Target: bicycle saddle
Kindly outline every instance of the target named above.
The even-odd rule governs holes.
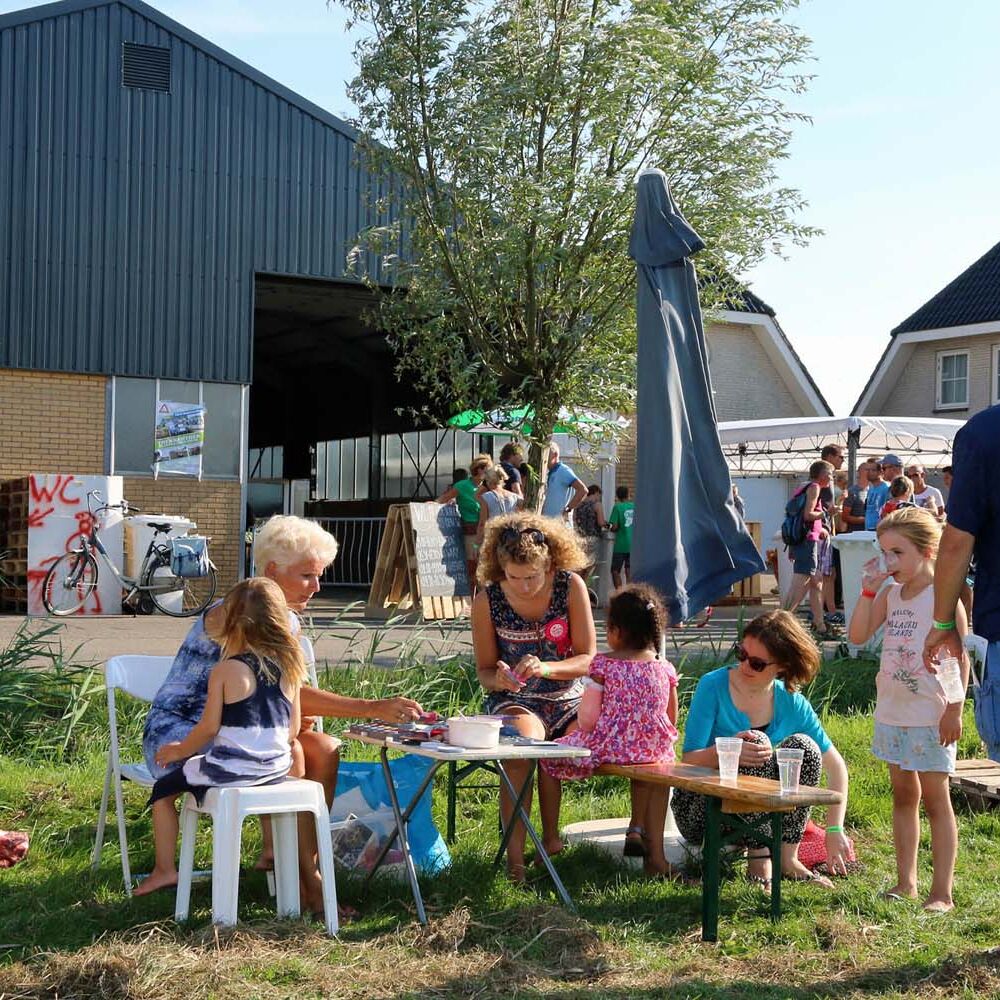
[[[173,526],[169,523],[163,522],[147,522],[149,527],[153,528],[156,532],[169,533]]]

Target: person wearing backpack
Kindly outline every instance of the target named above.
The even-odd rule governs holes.
[[[782,527],[782,536],[793,564],[793,579],[783,606],[787,610],[794,612],[808,592],[813,619],[813,631],[819,638],[827,638],[830,631],[823,616],[822,582],[818,561],[818,542],[827,535],[820,492],[830,486],[833,468],[829,462],[817,461],[810,466],[809,473],[810,481],[795,492],[786,507],[786,515]]]

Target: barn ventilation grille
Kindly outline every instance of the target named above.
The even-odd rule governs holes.
[[[171,86],[171,52],[169,48],[124,42],[122,53],[122,82],[124,87],[146,89],[169,93]]]

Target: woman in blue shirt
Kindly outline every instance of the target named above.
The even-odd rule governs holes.
[[[700,679],[689,708],[684,735],[683,762],[717,769],[716,737],[740,737],[744,742],[740,760],[740,773],[778,779],[775,749],[780,746],[804,749],[800,784],[816,785],[825,770],[829,788],[843,793],[843,803],[827,808],[826,861],[830,872],[846,874],[850,848],[843,829],[849,778],[845,763],[824,730],[812,706],[797,689],[817,675],[821,653],[799,621],[787,611],[773,611],[755,618],[745,629],[736,664],[712,671]],[[797,857],[810,809],[804,807],[783,815],[781,876],[795,880],[814,880],[832,888],[832,882],[806,868]],[[701,844],[705,827],[705,797],[681,790],[674,791],[673,810],[680,831],[688,842]],[[771,865],[767,849],[751,845],[747,872],[750,880],[769,887]],[[741,817],[759,829],[765,842],[770,837],[768,813]]]

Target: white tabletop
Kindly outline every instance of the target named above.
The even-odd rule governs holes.
[[[445,751],[416,744],[399,741],[390,736],[375,736],[347,731],[341,735],[368,745],[384,747],[404,753],[442,761],[449,760],[460,761],[559,758],[582,758],[591,756],[587,748],[551,744],[547,742],[533,741],[515,745],[501,743],[498,747],[486,749],[457,748],[453,751]]]

